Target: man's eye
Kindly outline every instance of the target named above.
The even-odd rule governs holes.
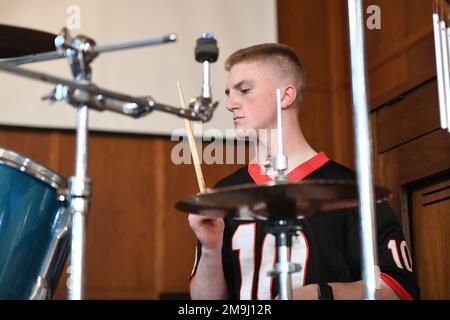
[[[250,88],[246,88],[244,89],[240,89],[240,93],[243,94],[245,94],[249,92],[250,90]]]

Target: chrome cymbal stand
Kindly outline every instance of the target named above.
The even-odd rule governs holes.
[[[292,288],[291,273],[297,272],[301,271],[301,265],[290,262],[291,258],[292,236],[302,229],[296,223],[296,202],[281,193],[276,197],[267,200],[267,207],[271,216],[268,222],[267,232],[271,233],[275,236],[276,242],[277,261],[274,269],[268,273],[269,276],[278,277],[279,289],[279,296],[280,300],[292,300]],[[288,160],[283,151],[283,132],[282,119],[281,96],[281,90],[277,87],[276,92],[277,124],[277,154],[274,158],[274,168],[278,174],[275,178],[275,183],[286,183],[288,180],[286,173],[288,166]],[[283,211],[283,216],[278,215]]]
[[[76,146],[75,175],[69,178],[69,199],[72,218],[71,246],[70,267],[70,278],[68,288],[68,299],[73,300],[84,300],[85,272],[86,230],[86,219],[89,211],[91,195],[91,179],[87,176],[88,160],[88,106],[84,104],[75,103],[73,104],[77,109],[76,136]],[[92,39],[82,36],[71,39],[66,29],[61,33],[55,40],[55,44],[59,52],[64,53],[67,57],[74,77],[77,82],[85,84],[91,83],[91,71],[90,64],[98,54],[92,52],[91,48],[96,44]]]
[[[300,272],[302,269],[302,265],[291,262],[291,258],[292,236],[300,230],[300,227],[290,224],[288,220],[279,219],[281,220],[274,220],[268,230],[268,232],[274,234],[276,241],[277,258],[275,268],[271,271],[267,275],[278,278],[279,292],[279,300],[292,300],[292,284],[291,273]]]
[[[218,53],[217,42],[211,33],[205,34],[197,44],[196,53],[197,61],[202,62],[204,66],[202,96],[192,99],[188,109],[168,105],[156,102],[151,96],[136,97],[107,90],[98,87],[91,82],[91,71],[90,64],[99,53],[173,42],[176,41],[176,35],[172,34],[163,37],[141,41],[105,46],[96,46],[94,41],[84,36],[79,36],[71,40],[67,29],[63,30],[55,39],[56,53],[29,56],[18,59],[7,59],[0,62],[0,71],[57,85],[55,89],[43,98],[52,102],[63,100],[77,108],[77,121],[75,175],[69,179],[69,199],[72,218],[70,271],[71,275],[68,286],[68,298],[72,300],[79,300],[84,299],[84,279],[86,227],[86,219],[89,209],[91,194],[91,180],[87,175],[88,144],[88,108],[100,111],[108,110],[135,118],[139,118],[146,115],[154,110],[158,110],[192,120],[206,122],[211,119],[219,102],[212,100],[209,75],[209,64],[217,60]],[[54,59],[67,56],[75,81],[65,79],[14,66],[20,64]]]
[[[355,141],[355,161],[357,169],[358,194],[360,203],[359,208],[361,243],[362,273],[364,300],[376,300],[377,284],[379,276],[377,248],[375,211],[374,200],[372,166],[372,155],[367,86],[367,72],[364,51],[364,36],[363,5],[362,0],[348,0],[348,12],[349,26],[352,84],[354,125]]]

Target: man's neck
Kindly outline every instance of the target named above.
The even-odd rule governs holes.
[[[303,163],[315,156],[317,153],[308,143],[304,137],[299,125],[284,126],[283,131],[283,154],[287,156],[288,162],[288,167],[285,173],[287,174],[294,169]],[[262,168],[267,160],[268,159],[273,159],[276,155],[277,150],[276,135],[270,139],[270,136],[260,136],[257,142],[257,151],[255,157],[251,162],[257,162]],[[273,167],[267,174],[273,178],[277,174]]]

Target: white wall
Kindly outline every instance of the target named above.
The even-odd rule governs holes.
[[[214,99],[220,99],[220,105],[212,120],[203,126],[204,129],[215,128],[222,130],[233,127],[231,118],[225,108],[224,88],[226,77],[223,64],[227,56],[239,48],[259,43],[277,41],[276,18],[276,0],[132,0],[126,1],[108,0],[38,0],[0,0],[0,23],[36,29],[57,34],[72,16],[67,10],[72,5],[80,6],[81,28],[71,30],[71,35],[84,34],[93,38],[97,44],[107,44],[159,36],[174,32],[179,38],[175,43],[102,54],[93,63],[93,81],[100,87],[131,95],[141,96],[150,95],[158,102],[179,106],[176,81],[180,79],[186,99],[200,95],[202,66],[194,60],[195,40],[204,32],[213,32],[217,38],[220,52],[218,62],[212,65],[212,87]],[[40,101],[41,96],[50,92],[54,86],[0,72],[0,124],[50,128],[75,128],[75,109],[61,101],[50,107],[47,102]],[[184,127],[183,119],[156,111],[140,119],[134,119],[114,113],[91,111],[90,116],[90,128],[95,130],[137,133],[171,134],[174,129]],[[71,79],[67,61],[63,60],[43,62],[21,66],[28,68]]]

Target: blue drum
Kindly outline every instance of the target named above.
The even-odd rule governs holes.
[[[17,153],[0,148],[0,299],[51,299],[58,283],[61,272],[67,259],[70,243],[70,216],[64,196],[66,189],[66,180],[47,168]]]

